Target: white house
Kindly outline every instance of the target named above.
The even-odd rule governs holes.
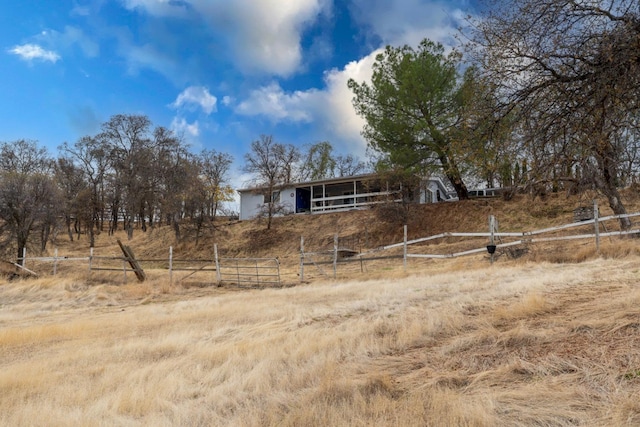
[[[253,219],[260,214],[271,197],[273,201],[279,204],[279,212],[287,214],[300,213],[320,213],[342,211],[362,208],[386,201],[395,194],[399,196],[396,201],[400,201],[400,188],[391,188],[386,184],[382,184],[376,174],[368,174],[355,176],[335,178],[299,183],[293,183],[281,186],[271,194],[266,194],[266,189],[262,187],[247,188],[238,190],[240,197],[240,220]],[[416,202],[423,203],[433,203],[446,200],[451,200],[455,199],[440,178],[430,178],[422,181],[419,192],[416,196]]]

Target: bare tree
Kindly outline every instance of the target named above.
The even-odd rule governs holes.
[[[13,143],[3,143],[0,147],[1,156],[0,167],[0,219],[2,223],[0,230],[3,234],[7,234],[15,243],[19,260],[34,231],[40,230],[40,249],[44,251],[49,233],[55,222],[57,208],[56,204],[60,199],[57,195],[57,189],[50,173],[52,161],[45,149],[38,147],[35,141],[20,140]]]
[[[90,248],[95,246],[95,230],[102,230],[105,206],[105,182],[106,176],[110,169],[110,160],[108,148],[103,145],[99,139],[88,136],[80,138],[72,147],[65,142],[59,149],[63,157],[58,160],[58,175],[63,181],[67,188],[67,192],[74,191],[78,184],[74,175],[78,170],[89,188],[85,191],[78,191],[73,197],[78,198],[76,218],[84,220],[89,237]]]
[[[91,214],[93,214],[92,205],[90,201],[85,201],[83,196],[90,192],[90,188],[84,177],[84,172],[68,158],[60,157],[57,161],[55,168],[55,175],[58,186],[61,190],[61,194],[63,198],[62,206],[63,206],[62,214],[64,218],[67,233],[70,241],[74,241],[74,231],[79,231],[79,222],[87,208],[91,209]],[[74,228],[72,231],[72,222]]]
[[[636,0],[497,0],[483,19],[475,23],[471,46],[486,77],[495,83],[503,114],[517,111],[523,139],[529,151],[538,153],[532,162],[532,172],[550,177],[572,167],[591,172],[592,184],[606,196],[614,213],[622,215],[626,212],[618,191],[620,182],[621,136],[628,133],[640,107],[640,3]],[[630,228],[629,218],[623,218],[620,226]],[[543,160],[550,155],[555,158],[553,164]],[[565,165],[558,167],[556,159],[563,159]]]
[[[369,169],[366,164],[355,156],[351,154],[345,155],[339,155],[335,157],[335,168],[334,177],[345,177],[357,175],[365,173],[370,170]]]
[[[151,142],[149,134],[151,122],[147,116],[141,115],[127,115],[119,114],[112,117],[102,125],[102,133],[97,137],[109,150],[114,174],[112,184],[113,188],[112,211],[112,225],[115,230],[117,226],[120,208],[124,207],[125,217],[125,226],[129,240],[133,235],[133,225],[140,208],[140,197],[144,192],[144,181],[140,179],[142,171],[148,171],[149,154],[148,149]]]
[[[52,165],[52,161],[45,147],[38,147],[37,141],[21,139],[10,143],[3,143],[0,146],[0,170],[5,171],[11,171],[20,174],[30,174],[38,172],[49,172]]]
[[[228,175],[233,159],[230,154],[204,149],[198,157],[200,173],[199,177],[203,185],[205,192],[204,202],[202,212],[203,216],[214,222],[222,202],[229,201],[232,190],[228,183]]]
[[[260,139],[251,143],[251,153],[245,154],[245,160],[244,171],[254,175],[254,183],[263,189],[265,205],[265,211],[264,213],[267,218],[267,229],[271,229],[272,219],[273,215],[277,213],[281,206],[279,199],[279,192],[275,192],[282,185],[291,182],[293,175],[293,169],[295,164],[299,158],[299,154],[296,148],[290,145],[281,144],[273,141],[273,136],[261,135]]]
[[[316,180],[330,178],[334,177],[336,166],[336,161],[333,155],[333,147],[329,141],[322,141],[309,146],[301,156],[301,161],[299,177],[301,181]]]

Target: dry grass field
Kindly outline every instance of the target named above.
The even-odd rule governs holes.
[[[491,266],[484,255],[411,265],[407,274],[400,268],[378,270],[372,274],[316,280],[283,288],[247,289],[232,287],[170,285],[164,277],[153,278],[143,283],[87,279],[86,271],[69,271],[61,275],[9,281],[0,278],[0,425],[7,426],[218,426],[640,426],[640,259],[636,239],[609,241],[598,257],[588,244],[577,249],[535,250],[528,256],[516,260],[501,258]],[[131,245],[145,255],[154,252],[153,239],[136,237]],[[495,207],[480,205],[480,216],[459,220],[482,225]],[[289,247],[271,247],[268,252],[295,259],[294,243]],[[221,231],[230,249],[242,253],[229,231]],[[350,229],[336,217],[323,218],[342,230]],[[102,251],[112,247],[106,236],[101,236]],[[246,237],[255,231],[243,228],[240,234]],[[540,215],[541,224],[554,220]],[[371,239],[383,231],[371,229]],[[568,212],[559,210],[561,221]]]

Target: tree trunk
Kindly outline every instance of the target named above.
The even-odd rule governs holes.
[[[24,266],[25,262],[24,258],[23,258],[27,242],[27,238],[22,236],[18,235],[17,240],[18,245],[17,252],[17,262],[20,266]]]
[[[180,229],[179,218],[179,214],[174,214],[173,218],[172,219],[172,225],[173,227],[176,240],[177,241],[181,240],[180,239]]]
[[[133,215],[129,215],[127,222],[127,236],[128,240],[131,240],[133,237],[133,225],[134,219]]]
[[[625,215],[627,212],[621,200],[620,194],[617,187],[618,182],[617,165],[615,161],[615,150],[608,138],[605,138],[596,145],[596,150],[597,158],[600,169],[601,176],[595,180],[599,188],[607,198],[610,207],[615,215]],[[621,230],[629,230],[631,227],[631,220],[627,217],[619,219]]]
[[[46,249],[47,243],[51,232],[51,228],[48,224],[46,225],[42,225],[41,232],[41,252],[44,252]]]
[[[73,233],[71,227],[71,218],[68,214],[67,216],[66,214],[65,219],[67,230],[68,235],[71,242],[75,241],[74,240]]]
[[[95,246],[95,236],[93,224],[88,224],[87,229],[88,229],[89,237],[90,248],[94,248]]]
[[[615,215],[624,215],[627,213],[625,208],[623,204],[620,199],[620,195],[616,187],[610,189],[604,190],[610,206]],[[621,230],[629,230],[631,227],[631,222],[628,217],[624,217],[619,219]]]
[[[449,159],[447,155],[443,153],[439,157],[442,167],[446,177],[448,178],[455,190],[459,200],[465,200],[469,199],[468,191],[466,186],[462,178],[461,174],[457,165],[454,161]]]
[[[268,204],[268,208],[267,217],[268,217],[267,222],[267,230],[270,230],[272,222],[273,210],[273,204],[272,202]]]

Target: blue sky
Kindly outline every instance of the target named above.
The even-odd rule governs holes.
[[[276,141],[301,146],[325,140],[331,142],[338,153],[365,157],[366,143],[359,134],[364,122],[354,112],[346,82],[350,77],[362,82],[370,77],[374,55],[386,45],[415,45],[425,37],[453,46],[456,28],[464,24],[464,17],[473,12],[470,0],[42,0],[24,0],[2,4],[0,14],[0,142],[31,138],[57,155],[57,146],[99,132],[99,125],[115,114],[146,114],[156,126],[167,126],[183,136],[195,153],[206,147],[231,154],[235,159],[232,184],[237,188],[246,177],[238,171],[251,142],[263,134],[272,135]]]

